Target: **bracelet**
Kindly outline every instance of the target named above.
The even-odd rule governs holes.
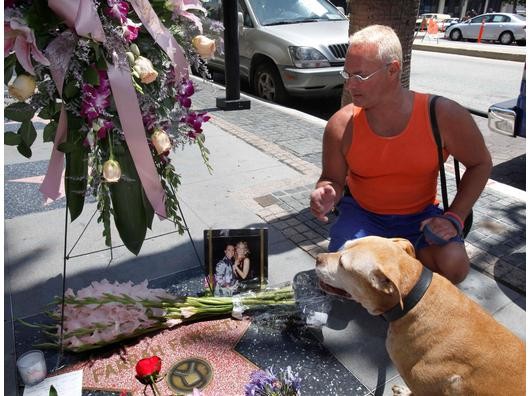
[[[447,216],[452,218],[458,221],[462,230],[464,227],[464,223],[460,216],[455,213],[450,211],[446,211],[444,214],[444,216]]]

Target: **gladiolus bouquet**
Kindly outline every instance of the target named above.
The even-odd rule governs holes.
[[[65,165],[65,193],[72,222],[80,215],[87,195],[93,195],[97,200],[106,245],[111,246],[111,221],[113,217],[119,236],[130,251],[138,255],[155,213],[174,222],[182,234],[184,229],[178,210],[177,189],[181,181],[169,157],[171,151],[189,144],[196,144],[208,169],[208,151],[205,146],[202,125],[209,117],[191,110],[191,99],[194,89],[188,74],[190,66],[208,76],[202,57],[211,57],[224,27],[206,18],[207,11],[199,0],[51,0],[43,1],[19,0],[4,3],[4,75],[10,97],[3,113],[7,119],[21,123],[18,131],[4,133],[4,143],[15,147],[27,159],[32,155],[31,147],[38,135],[32,120],[35,115],[48,121],[42,136],[44,142],[53,142],[54,147],[41,191],[45,198],[54,200],[62,196],[60,179]],[[200,47],[194,38],[203,37]]]
[[[75,352],[81,352],[98,348],[128,339],[137,337],[148,332],[169,328],[183,323],[231,315],[240,318],[243,312],[252,309],[276,306],[293,306],[295,303],[293,289],[289,286],[256,292],[249,292],[229,297],[177,297],[168,293],[163,289],[151,289],[147,287],[147,280],[135,286],[132,282],[122,283],[111,283],[104,279],[74,293],[70,288],[65,292],[65,300],[63,330],[63,349]],[[53,343],[38,345],[42,347],[59,347],[61,330],[61,298],[55,301],[57,308],[47,314],[56,321],[57,325],[44,325],[23,323],[30,326],[46,328],[46,335],[53,337]]]

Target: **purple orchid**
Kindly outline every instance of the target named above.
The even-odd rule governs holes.
[[[180,119],[185,122],[194,129],[188,132],[188,136],[194,138],[202,132],[202,124],[210,119],[206,112],[201,113],[191,112],[185,116]]]
[[[103,119],[100,126],[99,130],[97,132],[97,138],[100,139],[104,139],[114,126],[114,124],[110,121],[106,119]]]
[[[191,97],[194,93],[194,86],[192,80],[188,79],[182,79],[180,87],[178,91],[177,98],[181,106],[187,108],[188,110],[191,106],[191,102],[190,95]]]
[[[131,20],[127,18],[125,22],[125,23],[122,24],[123,32],[123,37],[126,41],[131,42],[135,40],[138,36],[139,29],[142,24],[140,23],[135,23]]]
[[[99,85],[95,87],[84,82],[82,89],[82,94],[81,115],[85,117],[90,122],[92,122],[100,116],[110,104],[110,98],[111,94],[110,85],[106,73],[103,71],[98,71],[99,77]]]
[[[106,11],[107,14],[113,18],[119,20],[122,24],[126,22],[127,18],[127,15],[129,11],[129,6],[126,1],[114,0],[108,0],[107,3],[109,7]]]

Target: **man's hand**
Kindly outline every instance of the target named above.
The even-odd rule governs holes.
[[[427,219],[422,222],[420,228],[423,232],[424,227],[428,225],[429,229],[435,234],[439,237],[446,241],[448,241],[452,238],[458,235],[458,231],[452,223],[451,221],[443,217],[434,217]],[[435,243],[427,238],[427,242],[430,244],[435,244]]]
[[[336,193],[334,189],[331,185],[325,185],[325,186],[316,188],[311,194],[310,205],[310,209],[312,214],[319,220],[325,222],[329,221],[327,215],[333,208],[335,203]]]

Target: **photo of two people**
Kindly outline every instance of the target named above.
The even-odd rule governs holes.
[[[258,290],[265,286],[267,279],[267,229],[233,229],[229,230],[204,230],[206,266],[213,291],[215,296],[229,296],[250,290]]]

